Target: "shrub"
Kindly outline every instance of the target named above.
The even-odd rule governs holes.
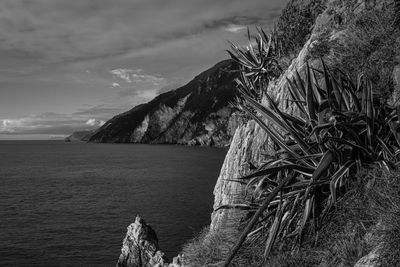
[[[286,101],[293,103],[298,115],[286,113],[266,92],[266,84],[264,80],[268,81],[268,71],[261,67],[256,68],[251,65],[268,63],[271,58],[263,51],[269,51],[270,47],[259,47],[265,43],[256,39],[258,47],[245,49],[234,47],[232,55],[247,55],[242,58],[232,57],[241,64],[242,79],[238,83],[242,98],[237,105],[243,110],[263,128],[278,148],[275,155],[269,155],[269,159],[255,173],[236,179],[239,183],[247,182],[247,188],[254,188],[251,202],[239,206],[255,212],[226,261],[225,266],[229,264],[248,235],[263,235],[263,229],[267,229],[264,257],[268,258],[276,241],[291,243],[292,249],[301,243],[307,231],[315,232],[321,225],[325,216],[336,203],[338,194],[346,191],[351,179],[347,179],[365,165],[376,164],[388,170],[395,167],[397,160],[397,152],[400,148],[400,138],[398,134],[399,118],[395,108],[387,105],[373,94],[372,83],[368,78],[363,79],[359,77],[356,84],[342,71],[331,72],[322,60],[322,71],[307,65],[303,80],[297,71],[294,79],[287,79],[290,98]],[[264,94],[269,105],[262,105],[258,101]],[[220,208],[234,208],[239,205],[226,205]]]

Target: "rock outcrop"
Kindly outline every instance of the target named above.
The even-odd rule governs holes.
[[[160,249],[158,243],[158,239],[154,230],[138,215],[133,223],[127,227],[127,232],[123,242],[120,255],[116,267],[150,267],[154,266],[159,267],[180,267],[183,260],[181,254],[174,258],[172,263],[168,263],[168,260]]]
[[[243,124],[237,129],[224,162],[214,190],[214,210],[223,205],[243,203],[245,186],[239,183],[229,181],[235,178],[240,177],[246,174],[250,171],[250,165],[258,166],[261,162],[263,158],[263,153],[273,153],[273,144],[264,131],[254,121],[250,121]],[[314,35],[306,43],[296,59],[294,59],[289,67],[283,75],[278,79],[270,83],[267,90],[268,94],[274,98],[282,110],[293,113],[295,112],[294,106],[290,105],[284,100],[288,98],[286,77],[291,78],[297,69],[300,73],[306,63],[307,58],[310,50],[316,40]],[[211,220],[211,225],[210,230],[215,231],[232,225],[237,225],[238,221],[245,213],[237,210],[221,209],[212,213]]]
[[[234,101],[236,93],[235,79],[238,73],[232,71],[238,67],[232,60],[225,60],[197,76],[185,86],[175,90],[161,94],[148,103],[137,106],[127,112],[116,116],[108,121],[91,136],[89,141],[94,142],[121,143],[180,144],[224,147],[229,144],[240,120],[237,116],[231,116],[234,110],[229,104]]]
[[[168,265],[167,260],[164,255],[159,249],[158,240],[157,236],[155,232],[144,220],[137,216],[135,222],[128,226],[127,231],[126,237],[124,238],[120,256],[117,265],[119,267],[131,267],[154,266],[156,265],[161,266]]]

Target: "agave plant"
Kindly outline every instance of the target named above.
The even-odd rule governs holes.
[[[338,195],[345,190],[354,173],[365,165],[377,164],[386,169],[395,168],[398,164],[398,159],[400,152],[400,109],[388,105],[373,94],[372,84],[361,76],[354,82],[346,75],[338,71],[334,73],[330,71],[322,60],[322,70],[315,69],[307,64],[303,75],[296,71],[293,79],[287,79],[288,101],[295,106],[296,113],[290,113],[282,109],[271,96],[265,94],[267,105],[261,104],[255,92],[265,92],[266,88],[256,82],[260,79],[248,63],[241,68],[241,80],[237,80],[242,99],[237,105],[243,110],[265,130],[278,149],[256,170],[247,176],[233,178],[232,181],[246,184],[246,189],[252,192],[251,202],[226,206],[220,208],[241,208],[255,211],[225,263],[227,267],[246,238],[256,236],[267,231],[264,257],[267,258],[276,242],[285,241],[294,247],[300,245],[306,231],[316,231],[323,221],[324,217],[335,203]]]
[[[247,86],[252,96],[260,99],[263,93],[256,90],[264,87],[268,84],[269,79],[278,77],[283,72],[278,62],[280,55],[281,48],[276,34],[272,35],[267,35],[262,28],[257,27],[258,34],[252,37],[248,28],[247,34],[248,32],[249,45],[245,48],[241,48],[231,42],[231,51],[227,50],[233,60],[239,63],[241,70],[240,74],[243,81],[248,81],[247,76],[251,76],[252,84]]]

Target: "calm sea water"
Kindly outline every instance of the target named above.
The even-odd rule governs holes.
[[[224,149],[172,146],[66,143],[59,141],[1,141],[0,146],[0,266],[115,266],[127,226],[134,221],[136,214],[140,214],[157,232],[161,247],[170,257],[180,250],[182,244],[209,223],[213,200],[212,191],[226,152]]]

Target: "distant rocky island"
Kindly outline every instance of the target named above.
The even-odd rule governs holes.
[[[66,142],[77,141],[89,141],[90,137],[93,135],[94,131],[95,130],[80,130],[82,131],[77,131],[73,133],[69,136],[64,139]]]
[[[79,140],[98,143],[133,143],[156,144],[171,144],[194,145],[223,147],[228,146],[239,123],[239,117],[234,114],[234,109],[230,104],[235,98],[237,91],[234,80],[238,77],[236,64],[231,60],[225,60],[200,74],[187,84],[177,89],[161,94],[148,103],[139,105],[124,113],[118,115],[109,120],[101,127],[93,132],[85,131],[76,132],[67,138],[66,141]]]

